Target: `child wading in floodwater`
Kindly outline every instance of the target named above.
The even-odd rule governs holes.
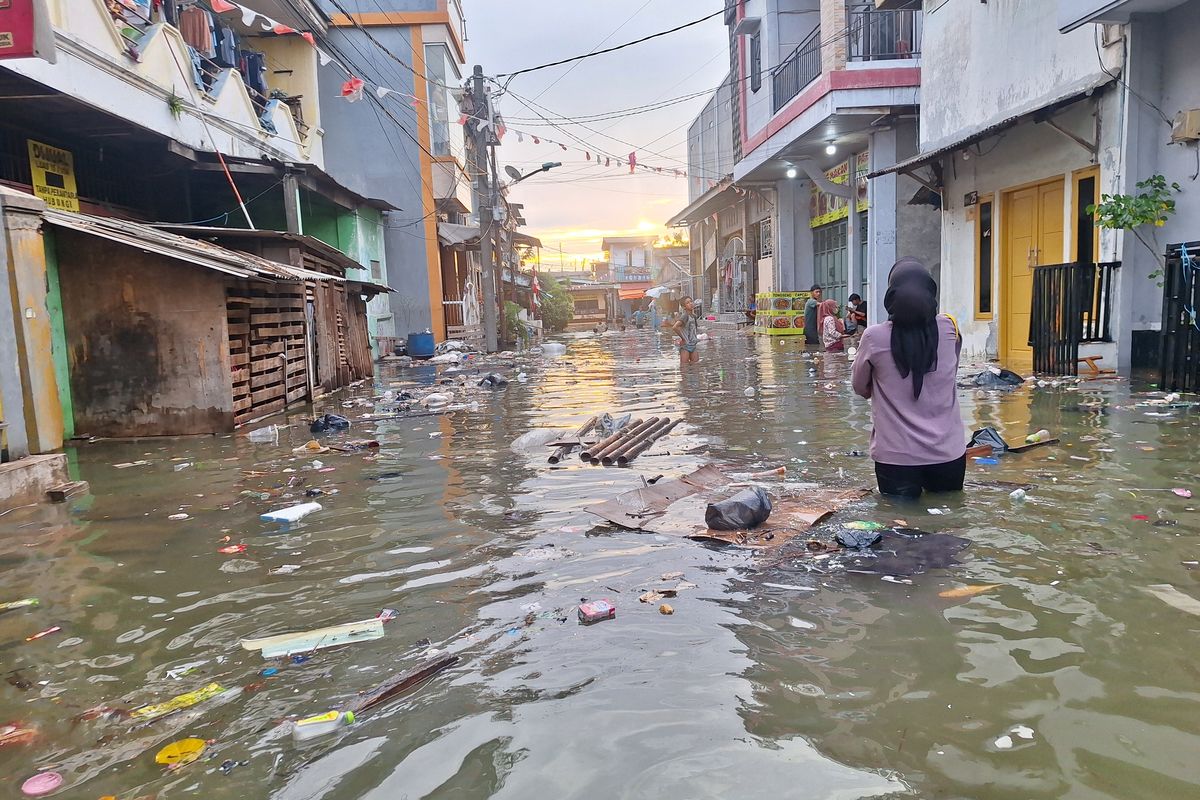
[[[698,314],[692,299],[685,296],[680,302],[680,310],[676,315],[672,330],[679,340],[680,364],[682,368],[690,363],[698,363],[700,359],[697,349],[699,341]]]

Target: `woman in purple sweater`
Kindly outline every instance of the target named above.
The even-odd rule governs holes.
[[[884,300],[889,320],[865,329],[853,366],[853,389],[859,395],[872,401],[873,427],[870,446],[880,493],[917,499],[925,491],[961,491],[965,473],[966,434],[959,410],[956,382],[961,340],[952,317],[937,314],[937,286],[923,264],[914,258],[903,258],[892,267]]]

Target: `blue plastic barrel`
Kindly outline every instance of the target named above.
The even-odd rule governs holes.
[[[409,356],[416,358],[431,358],[435,353],[435,346],[434,335],[429,332],[418,333],[410,332],[407,342],[407,351]]]

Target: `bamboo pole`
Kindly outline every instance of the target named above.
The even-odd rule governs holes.
[[[671,423],[654,438],[644,442],[636,448],[622,455],[617,462],[617,466],[623,467],[628,465],[658,440],[669,433],[677,425],[683,420],[677,419]]]
[[[553,464],[557,464],[568,455],[574,449],[575,445],[567,445],[554,450],[548,459],[548,463]],[[590,431],[593,426],[598,422],[598,416],[593,416],[583,424],[573,435],[578,441]]]
[[[612,466],[621,455],[633,449],[648,437],[656,438],[658,432],[671,423],[669,416],[660,419],[653,425],[645,427],[634,435],[621,442],[618,446],[610,450],[602,456],[602,463],[606,466]]]
[[[589,460],[591,464],[596,465],[600,464],[603,457],[620,448],[634,437],[657,424],[660,418],[656,416],[648,419],[636,426],[631,426],[624,431],[622,436],[605,447],[593,450]]]
[[[641,425],[642,419],[632,420],[629,426],[613,433],[612,435],[592,445],[581,452],[581,460],[590,462],[592,453],[601,448],[605,447],[618,440],[630,426]]]

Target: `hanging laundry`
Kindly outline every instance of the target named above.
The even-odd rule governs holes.
[[[264,55],[255,51],[243,50],[241,54],[241,72],[247,86],[265,99],[268,92],[265,77],[265,59]]]
[[[185,42],[192,47],[202,56],[213,59],[215,53],[212,29],[213,25],[211,15],[206,11],[193,5],[181,11],[179,15],[179,24],[180,32]]]
[[[637,164],[637,160],[636,151],[630,153],[628,159],[630,174],[633,174],[636,168]]]
[[[238,55],[238,41],[236,33],[230,27],[219,24],[217,28],[217,46],[213,60],[222,67],[232,68],[237,66],[239,62]]]

